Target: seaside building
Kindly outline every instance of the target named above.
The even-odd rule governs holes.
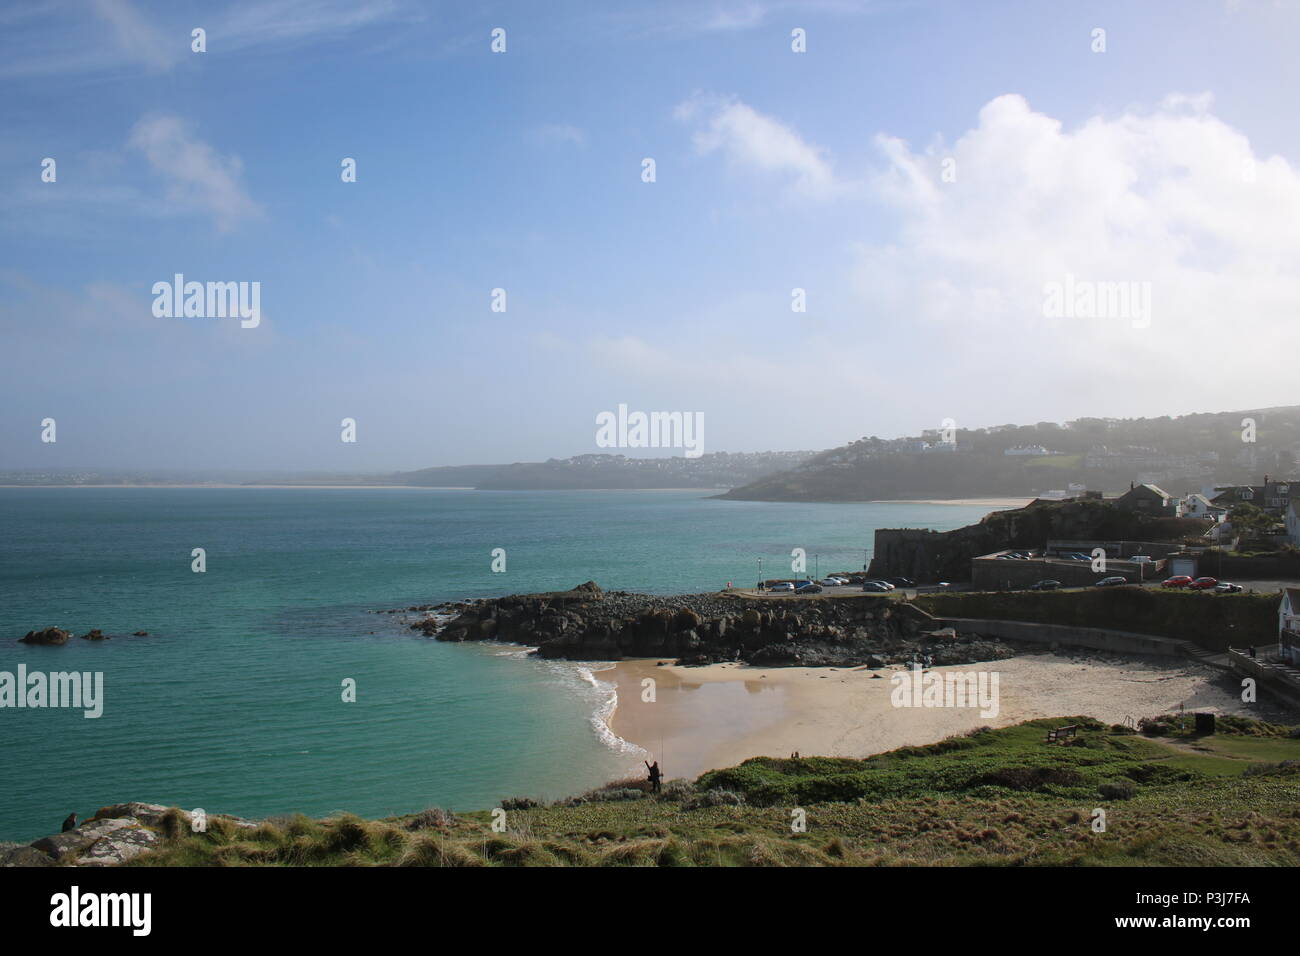
[[[1285,588],[1279,608],[1278,652],[1279,658],[1293,664],[1300,664],[1300,588]]]

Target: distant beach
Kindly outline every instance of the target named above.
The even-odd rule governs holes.
[[[892,670],[817,668],[758,668],[732,663],[696,667],[660,666],[653,660],[628,660],[597,674],[600,680],[615,682],[618,702],[609,724],[613,733],[655,755],[669,777],[693,777],[706,770],[736,765],[752,756],[818,755],[860,757],[905,746],[926,744],[982,726],[1001,727],[1036,718],[1085,715],[1111,723],[1178,710],[1179,705],[1221,713],[1260,714],[1216,682],[1218,670],[1177,660],[1079,652],[1075,654],[1036,654],[985,663],[932,669],[936,672],[998,671],[1000,695],[998,716],[984,720],[976,708],[901,708],[891,705]],[[655,679],[655,703],[642,701],[643,679]]]

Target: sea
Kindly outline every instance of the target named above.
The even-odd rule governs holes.
[[[429,808],[488,809],[515,795],[551,799],[596,787],[639,766],[640,748],[611,734],[603,722],[617,702],[599,664],[540,660],[518,645],[444,644],[406,627],[415,616],[374,612],[425,604],[567,588],[591,580],[605,588],[651,593],[695,593],[754,583],[760,575],[789,577],[793,548],[805,549],[810,574],[859,569],[870,555],[874,529],[884,527],[954,528],[976,521],[990,509],[982,506],[899,503],[820,504],[719,501],[702,491],[484,491],[404,488],[0,488],[0,671],[102,673],[102,715],[88,718],[82,709],[0,707],[0,840],[29,841],[57,830],[69,811],[87,817],[103,805],[136,800],[255,818],[300,812],[316,817],[346,810],[373,818]],[[110,639],[37,647],[16,642],[29,631],[51,625],[80,634],[100,628]]]

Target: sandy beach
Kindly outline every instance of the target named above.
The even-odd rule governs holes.
[[[1222,713],[1245,713],[1247,709],[1216,669],[1167,658],[1133,657],[1079,651],[1075,654],[1034,654],[988,663],[933,669],[933,673],[985,671],[998,674],[998,708],[996,717],[983,718],[978,707],[894,707],[892,670],[825,668],[758,668],[732,663],[696,667],[662,666],[655,660],[624,661],[596,676],[617,685],[618,702],[609,724],[614,733],[656,755],[669,777],[694,777],[705,770],[735,765],[752,756],[822,755],[859,757],[904,746],[927,744],[980,726],[999,727],[1041,717],[1089,715],[1110,723],[1177,710],[1179,705]],[[646,678],[654,681],[654,702],[643,700]],[[1260,717],[1257,705],[1249,713]]]

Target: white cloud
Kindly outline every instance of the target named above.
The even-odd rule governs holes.
[[[153,168],[167,179],[167,198],[172,205],[185,209],[202,209],[212,214],[220,231],[228,231],[242,220],[261,216],[261,209],[248,195],[240,181],[242,165],[237,157],[222,157],[207,143],[193,136],[180,118],[168,114],[143,117],[133,128],[128,146],[143,153]]]
[[[874,182],[875,194],[898,214],[898,230],[889,244],[863,244],[856,279],[865,309],[878,316],[915,325],[937,359],[950,349],[953,362],[987,361],[1000,373],[999,391],[1022,389],[1025,414],[1031,414],[1042,388],[1069,389],[1082,400],[1122,393],[1129,408],[1186,403],[1194,391],[1198,408],[1227,408],[1293,400],[1294,358],[1300,337],[1300,175],[1284,158],[1256,156],[1247,137],[1211,114],[1208,96],[1170,96],[1153,111],[1092,118],[1074,130],[1032,108],[1020,95],[1003,95],[981,109],[978,125],[951,145],[917,152],[895,138],[877,138],[887,166]],[[1044,286],[1067,275],[1092,282],[1151,282],[1151,325],[1143,329],[1124,319],[1045,319]],[[955,159],[956,182],[943,181],[942,161]]]
[[[696,127],[692,142],[701,154],[721,152],[733,166],[769,174],[780,174],[793,178],[794,187],[804,194],[824,197],[835,191],[837,184],[832,170],[821,149],[805,141],[793,129],[737,100],[703,96],[696,96],[680,104],[673,113],[677,119]]]

